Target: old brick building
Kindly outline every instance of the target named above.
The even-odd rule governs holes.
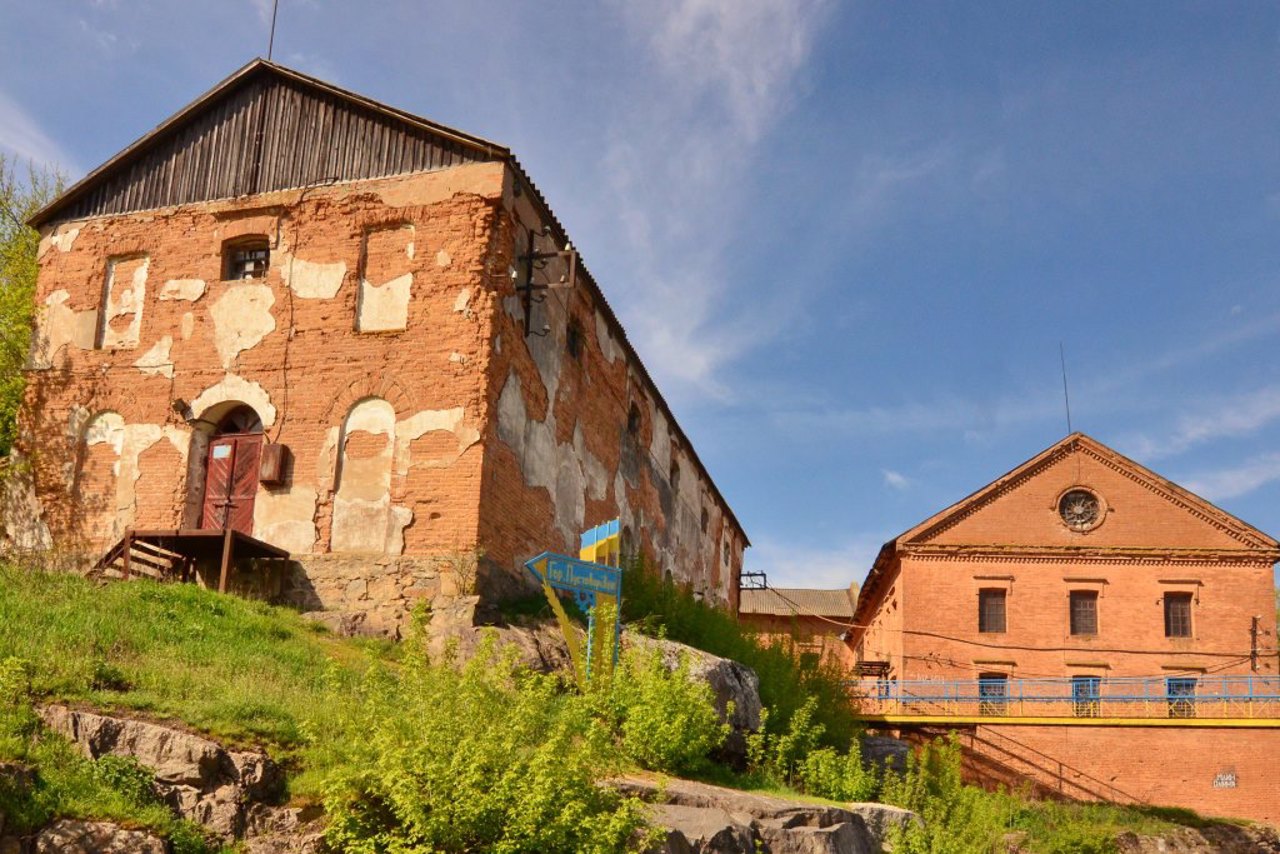
[[[857,588],[820,589],[763,587],[756,590],[744,585],[740,591],[738,615],[741,623],[760,635],[766,642],[789,644],[806,660],[823,662],[843,670],[852,671],[855,663],[852,651],[847,642],[853,618],[853,595]]]
[[[30,463],[27,481],[11,485],[5,535],[13,548],[60,548],[93,559],[132,530],[235,528],[291,555],[284,594],[301,605],[357,614],[374,630],[394,630],[412,601],[448,598],[475,585],[483,595],[503,596],[521,583],[523,560],[546,549],[575,552],[580,530],[621,516],[624,546],[720,604],[734,604],[745,536],[548,205],[508,149],[374,102],[270,62],[256,60],[237,72],[71,188],[32,220],[42,233],[36,333],[19,449]]]
[[[883,546],[857,600],[852,643],[858,659],[868,720],[914,733],[951,729],[963,732],[975,775],[998,782],[1032,781],[1046,791],[1076,797],[1186,806],[1213,814],[1280,821],[1280,787],[1273,770],[1280,751],[1280,706],[1273,568],[1280,555],[1277,541],[1083,434],[1076,433]]]

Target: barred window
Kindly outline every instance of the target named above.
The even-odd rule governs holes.
[[[979,714],[984,715],[1005,715],[1007,710],[1008,689],[1008,675],[1000,673],[981,673],[978,680]]]
[[[1098,634],[1097,625],[1097,604],[1098,594],[1094,591],[1073,591],[1069,593],[1070,631],[1071,635],[1094,635]]]
[[[1100,677],[1094,676],[1073,676],[1072,683],[1073,714],[1077,717],[1100,717]]]
[[[261,278],[265,276],[269,266],[270,252],[268,238],[256,236],[226,242],[223,249],[224,281]]]
[[[1168,716],[1172,718],[1192,718],[1196,716],[1195,704],[1196,684],[1196,678],[1180,677],[1171,677],[1166,680],[1167,690]]]
[[[1165,633],[1166,637],[1177,638],[1192,638],[1191,611],[1192,596],[1188,593],[1166,593],[1164,599],[1164,611]]]
[[[983,633],[1004,633],[1006,629],[1006,591],[1002,589],[980,589],[979,594],[979,631]]]

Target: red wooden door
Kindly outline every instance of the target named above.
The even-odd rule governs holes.
[[[251,535],[253,531],[254,501],[258,485],[262,434],[233,434],[214,438],[209,447],[201,527],[217,529],[229,528]]]

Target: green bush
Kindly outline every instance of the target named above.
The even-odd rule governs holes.
[[[611,725],[600,717],[599,699],[572,691],[557,677],[520,671],[510,657],[485,646],[464,666],[456,669],[452,661],[428,662],[412,638],[404,667],[397,672],[375,667],[359,687],[357,700],[339,722],[341,731],[315,736],[338,739],[348,750],[325,784],[324,805],[330,818],[329,841],[336,849],[357,854],[416,852],[622,852],[647,845],[643,805],[596,782],[623,769],[623,758]]]
[[[801,783],[806,794],[838,801],[864,802],[874,800],[880,787],[880,780],[875,771],[864,768],[859,743],[855,740],[848,751],[842,754],[831,748],[820,748],[809,753],[800,764],[799,773]]]
[[[631,650],[625,653],[611,685],[602,687],[608,694],[624,755],[644,768],[674,774],[696,773],[706,767],[710,753],[719,747],[730,732],[730,726],[722,723],[714,705],[714,695],[707,682],[692,677],[688,658],[682,659],[674,671],[665,667],[660,650]]]
[[[750,666],[760,679],[761,703],[770,710],[769,725],[775,732],[785,732],[796,714],[811,696],[817,700],[810,717],[822,726],[821,744],[844,751],[863,730],[857,720],[845,686],[846,675],[832,662],[805,662],[791,644],[762,644],[757,636],[726,611],[696,600],[689,589],[666,581],[647,569],[642,560],[633,561],[623,574],[623,618],[628,625],[647,634],[663,634],[670,639]]]
[[[895,851],[904,854],[992,854],[1004,850],[1003,837],[1011,825],[1017,804],[1016,799],[1002,793],[990,793],[962,783],[960,745],[954,736],[944,740],[938,739],[909,756],[907,771],[903,775],[888,774],[884,782],[882,801],[914,811],[923,821],[898,827],[891,836]]]

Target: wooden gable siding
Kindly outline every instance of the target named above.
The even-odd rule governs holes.
[[[55,217],[60,220],[117,214],[306,186],[336,180],[352,180],[447,168],[490,158],[470,147],[329,93],[274,74],[262,73],[249,77],[106,172],[78,198],[69,199]]]

